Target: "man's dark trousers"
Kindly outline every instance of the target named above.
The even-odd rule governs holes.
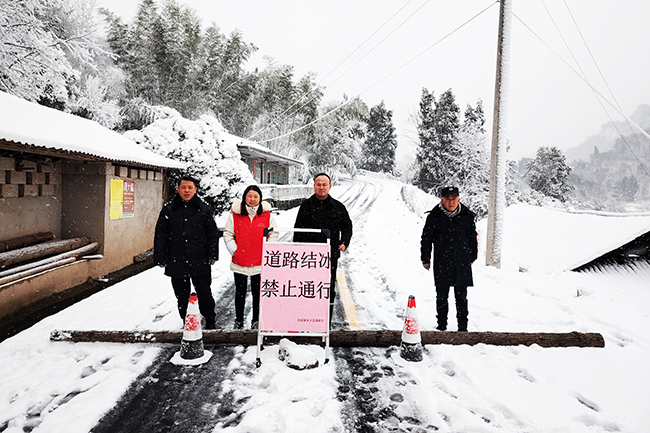
[[[459,330],[467,330],[468,318],[467,286],[454,286],[454,291],[457,314],[456,316]],[[448,301],[450,286],[436,286],[436,297],[437,315],[438,327],[446,329],[448,321],[448,314],[449,306]]]
[[[189,277],[177,278],[171,278],[172,285],[177,299],[179,313],[183,321],[185,321],[191,288],[191,283],[193,284],[198,298],[199,309],[206,322],[206,327],[214,328],[216,319],[215,306],[215,302],[212,296],[211,289],[211,273],[208,273]]]

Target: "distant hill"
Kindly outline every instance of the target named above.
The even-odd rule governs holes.
[[[620,138],[619,131],[623,136],[627,136],[633,133],[625,120],[610,122],[603,124],[599,133],[589,137],[581,144],[575,147],[567,149],[565,153],[568,162],[579,160],[587,160],[594,152],[594,148],[597,147],[599,152],[605,152],[611,149],[618,138]],[[645,130],[650,129],[650,105],[646,104],[641,104],[630,117],[631,119]]]

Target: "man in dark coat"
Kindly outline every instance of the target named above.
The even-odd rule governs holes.
[[[441,189],[440,194],[442,198],[440,203],[431,210],[426,220],[421,239],[421,259],[425,269],[430,269],[432,247],[433,245],[433,264],[434,280],[437,294],[436,298],[438,329],[444,331],[447,327],[449,286],[454,286],[457,315],[458,331],[467,332],[468,318],[467,287],[473,285],[471,264],[476,260],[478,251],[477,236],[474,213],[460,204],[458,187],[446,187]]]
[[[205,329],[215,329],[216,323],[215,302],[211,292],[211,266],[218,260],[219,250],[218,242],[220,234],[215,222],[213,209],[196,195],[198,181],[194,178],[187,176],[181,179],[177,188],[178,193],[161,211],[155,228],[154,249],[154,264],[165,267],[165,275],[170,276],[177,301],[179,315],[185,320],[189,299],[191,282],[196,290],[200,311],[205,320]]]
[[[335,288],[337,267],[340,254],[348,248],[352,235],[352,223],[346,208],[341,202],[328,195],[332,185],[330,177],[324,173],[319,173],[314,178],[314,194],[302,203],[299,209],[294,226],[296,228],[328,229],[330,233],[331,257],[330,302],[330,323],[331,323],[336,292]],[[319,233],[304,233],[296,232],[293,238],[294,242],[323,243],[327,241],[326,237]]]

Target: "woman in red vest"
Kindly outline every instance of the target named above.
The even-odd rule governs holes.
[[[268,202],[262,201],[262,193],[259,187],[255,185],[250,185],[244,190],[242,201],[234,201],[224,232],[224,241],[228,250],[232,255],[231,269],[234,273],[235,287],[235,329],[243,329],[244,312],[249,276],[251,284],[251,292],[253,300],[251,329],[258,328],[259,314],[260,280],[262,257],[263,231],[268,227],[277,228],[275,218],[270,212],[271,206]],[[267,241],[274,241],[278,239],[278,233],[274,229],[267,237]]]

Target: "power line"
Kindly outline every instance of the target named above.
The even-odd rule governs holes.
[[[565,6],[585,46],[600,76],[617,106],[622,111],[621,106],[616,97],[597,62],[578,25],[566,1],[564,0]],[[619,135],[635,158],[638,159],[632,150],[626,139],[619,130],[607,112],[609,119],[616,129]],[[641,145],[638,135],[635,133],[634,129],[626,117],[626,123],[630,129],[638,144]],[[599,101],[602,107],[602,101]],[[606,111],[603,106],[604,111]]]
[[[330,84],[333,84],[341,78],[354,67],[364,59],[370,54],[386,40],[400,28],[418,12],[426,5],[426,1],[417,9],[397,26],[397,27],[381,40],[374,46],[363,56],[353,64],[337,78]]]
[[[555,55],[589,87],[597,96],[607,103],[616,111],[628,121],[638,128],[641,133],[650,139],[650,135],[646,132],[637,124],[622,112],[618,107],[613,104],[604,96],[582,75],[577,71],[567,62],[551,47],[520,18],[513,12],[513,16]],[[630,149],[634,157],[641,166],[645,172],[649,175],[648,170],[644,163],[640,161]]]
[[[586,74],[580,65],[580,63],[574,54],[573,51],[567,42],[559,27],[553,17],[544,0],[541,1],[547,13],[564,44],[578,68],[581,74],[586,78]],[[591,89],[594,96],[621,138],[627,144],[625,139],[619,129],[606,109],[602,101],[594,90]],[[619,109],[621,108],[608,85],[607,86]],[[573,21],[578,32],[582,35],[575,19]],[[607,84],[604,78],[601,73],[602,80]],[[598,69],[598,66],[592,56],[592,58]],[[569,13],[573,20],[573,17],[569,9]],[[583,37],[583,41],[586,46],[586,42]],[[567,9],[569,8],[565,1]],[[635,156],[630,148],[631,153]],[[589,50],[588,45],[586,50]]]
[[[500,1],[497,0],[481,11],[441,38],[437,41],[412,58],[405,63],[401,66],[390,73],[380,80],[375,83],[359,94],[360,95],[370,90],[402,69],[420,57],[433,48],[468,24],[472,21],[477,18],[488,10]]]
[[[349,104],[354,100],[378,85],[414,61],[461,29],[484,13],[499,2],[495,1],[487,7],[466,21],[431,45],[390,73],[361,92],[355,97],[324,114],[311,122],[295,130],[289,132],[277,137],[260,141],[259,143],[265,143],[289,136],[312,125]]]
[[[392,15],[369,36],[351,52],[330,71],[324,77],[319,80],[317,84],[320,84],[346,62],[351,57],[358,51],[376,34],[398,15],[413,0],[409,0]],[[285,120],[292,114],[304,107],[313,100],[313,97],[308,99],[307,101],[295,110],[286,116],[280,119],[280,116],[282,116],[314,92],[320,88],[317,87],[302,95],[299,99],[277,116],[276,120],[272,120],[270,124],[254,133],[248,137],[249,140],[265,131],[273,125]],[[353,67],[369,54],[389,36],[393,34],[398,29],[416,13],[414,13],[401,23],[385,38],[376,45],[365,55],[358,61],[349,68],[346,71],[330,84],[334,83],[348,72]],[[426,0],[416,11],[419,11],[430,0]]]
[[[632,155],[637,161],[642,166],[645,168],[643,164],[636,155],[605,107],[602,101],[592,89],[592,92],[610,121],[619,136],[625,144]],[[547,12],[557,31],[581,73],[586,77],[586,74],[572,51],[545,3],[544,0],[541,0],[543,5]],[[601,77],[605,83],[612,97],[620,110],[622,110],[611,89],[607,84],[607,82],[601,72]],[[566,6],[579,34],[582,35],[579,28],[568,7],[565,1],[565,6]],[[583,42],[590,53],[589,47],[587,46],[586,41],[582,38]],[[592,56],[596,68],[600,71],[597,63]],[[634,132],[628,121],[627,123],[634,134]]]
[[[406,4],[399,9],[378,28],[344,59],[333,69],[319,81],[322,82],[337,69],[355,53],[364,45],[376,34],[399,14],[412,0],[409,0]],[[417,10],[395,28],[386,38],[382,39],[381,43],[389,36],[391,35],[398,29],[407,21],[418,11],[427,4],[430,0],[426,0]],[[373,51],[379,44],[371,49],[369,53]]]

